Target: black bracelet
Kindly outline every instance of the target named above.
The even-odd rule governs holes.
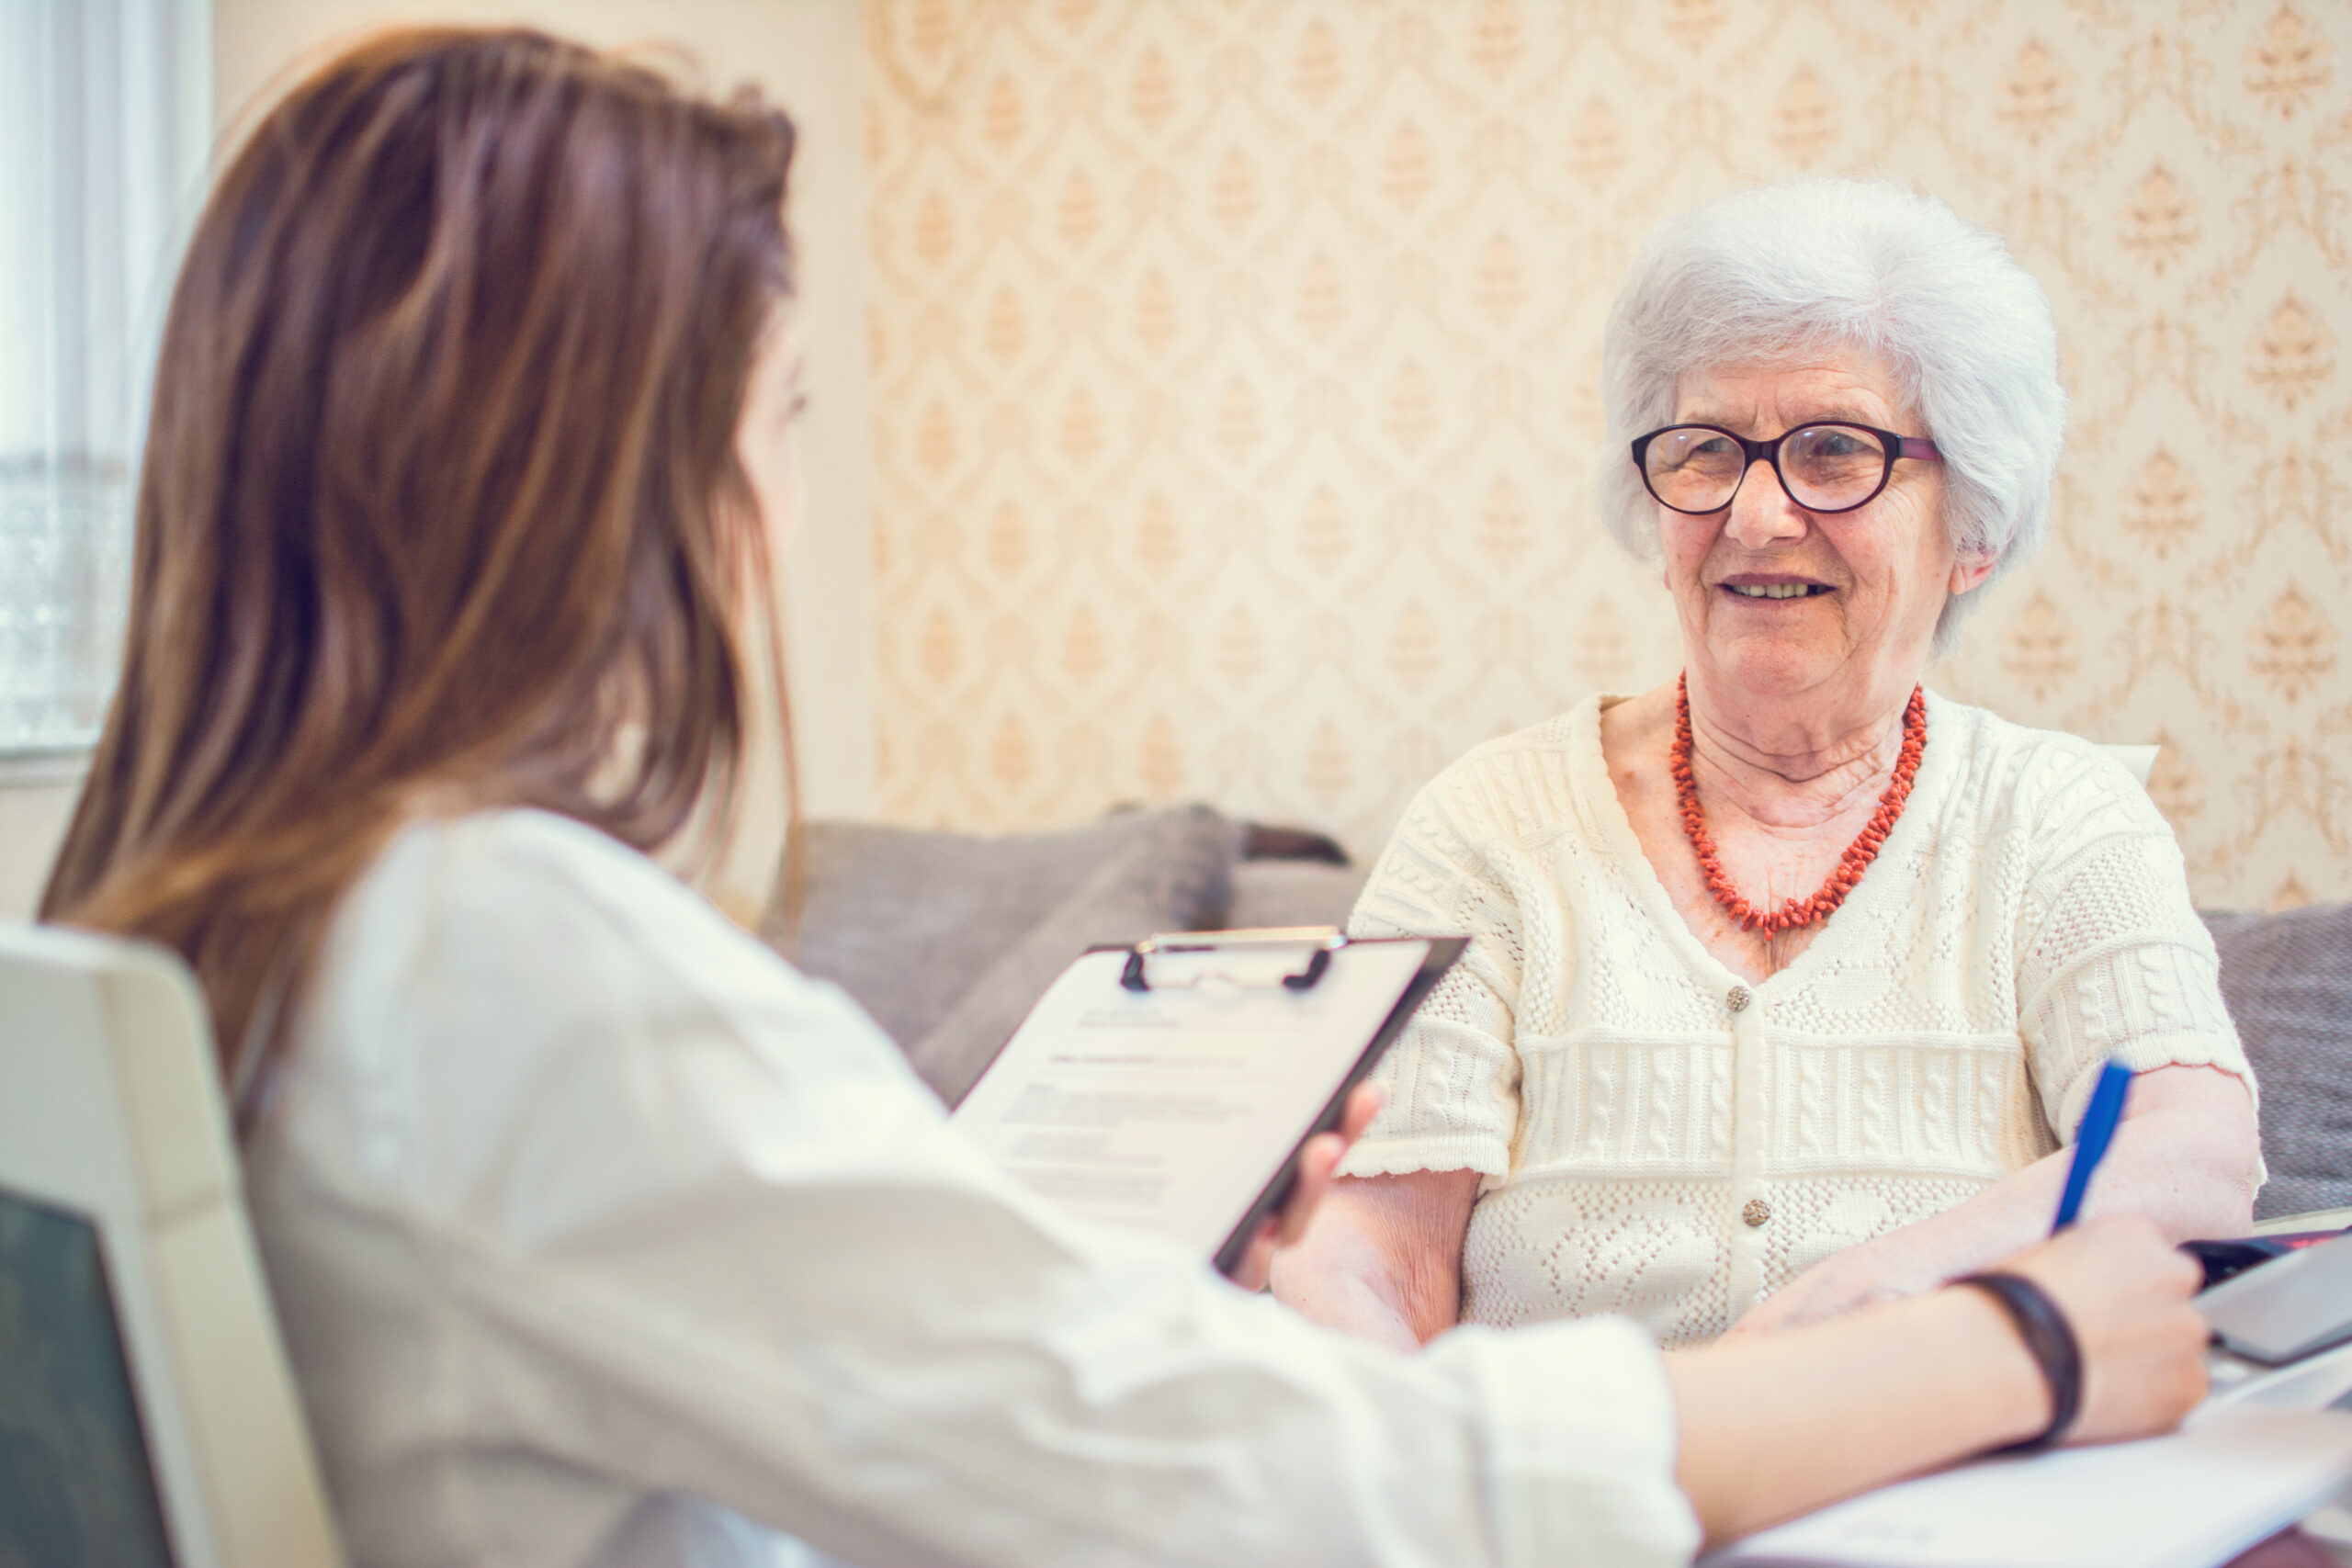
[[[2038,1436],[1991,1450],[1996,1453],[2030,1453],[2051,1448],[2062,1439],[2080,1411],[2083,1365],[2079,1344],[2064,1314],[2041,1287],[2019,1274],[1992,1270],[1962,1277],[1952,1283],[1980,1288],[1998,1302],[2014,1321],[2023,1343],[2039,1365],[2051,1393],[2052,1410],[2049,1424]]]

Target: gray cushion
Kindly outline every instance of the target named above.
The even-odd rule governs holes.
[[[1308,860],[1262,859],[1245,861],[1234,869],[1231,904],[1227,918],[1234,928],[1320,925],[1345,926],[1368,874],[1364,869]]]
[[[2260,1087],[2262,1141],[2270,1179],[2257,1199],[2256,1218],[2352,1205],[2352,903],[2308,907],[2274,915],[2214,911],[2203,916],[2221,953],[2221,986]]]
[[[918,1071],[949,1103],[959,1098],[1055,976],[1089,945],[1220,924],[1228,902],[1237,829],[1211,809],[1197,807],[1116,815],[1083,829],[1037,835],[974,836],[846,823],[813,823],[808,828],[806,885],[798,940],[789,955],[806,973],[842,984],[906,1050]]]

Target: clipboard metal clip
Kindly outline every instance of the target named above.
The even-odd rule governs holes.
[[[1312,989],[1329,969],[1332,955],[1350,941],[1337,927],[1323,926],[1156,934],[1135,944],[1126,956],[1119,983],[1129,991],[1189,987],[1211,982],[1261,987],[1273,983],[1295,992]]]

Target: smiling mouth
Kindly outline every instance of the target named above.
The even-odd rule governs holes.
[[[1727,583],[1720,585],[1734,594],[1752,600],[1782,600],[1822,595],[1834,592],[1827,584],[1792,582],[1769,584],[1747,584]]]

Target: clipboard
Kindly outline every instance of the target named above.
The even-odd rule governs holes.
[[[1466,945],[1466,937],[1348,938],[1329,926],[1157,935],[1136,944],[1092,947],[1064,971],[952,1111],[951,1122],[1014,1179],[1065,1212],[1098,1224],[1159,1234],[1198,1249],[1230,1276],[1261,1222],[1288,1199],[1305,1143],[1339,1124],[1350,1091],[1367,1076]]]

